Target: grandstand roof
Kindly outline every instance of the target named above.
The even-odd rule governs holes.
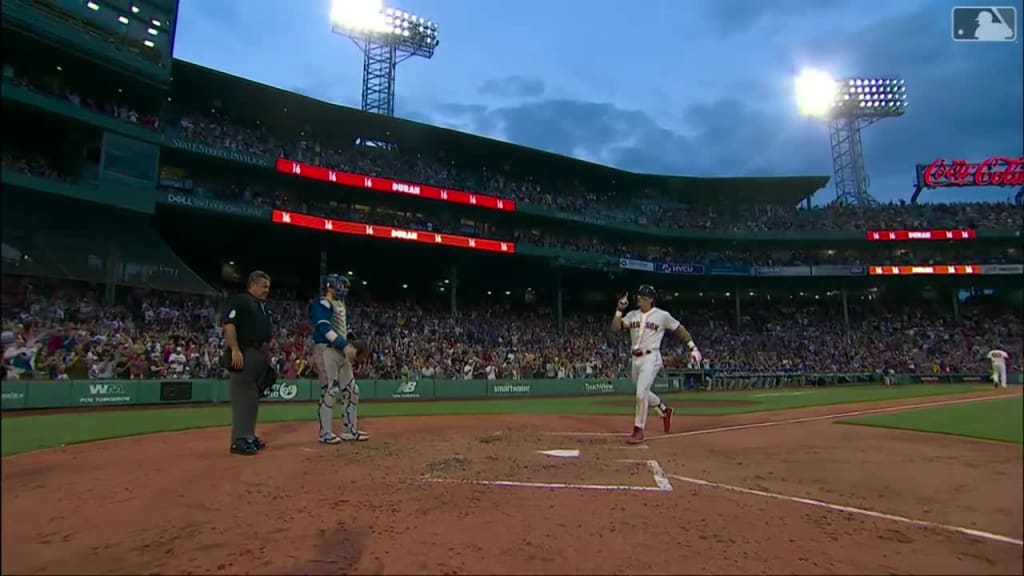
[[[440,148],[450,158],[487,165],[496,163],[496,158],[521,175],[563,173],[585,184],[611,186],[624,193],[644,189],[662,191],[679,200],[696,203],[747,203],[752,202],[794,205],[808,198],[828,183],[829,176],[767,177],[683,177],[636,173],[515,144],[404,119],[384,117],[273,87],[181,60],[174,60],[172,90],[174,102],[182,109],[200,109],[217,105],[230,112],[237,120],[258,121],[279,134],[292,134],[297,137],[314,127],[319,136],[343,141],[353,141],[358,137],[393,142],[406,152],[421,152],[434,156]]]

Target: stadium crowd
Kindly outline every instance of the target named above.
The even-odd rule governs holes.
[[[835,206],[805,208],[771,205],[687,205],[676,203],[649,190],[592,190],[576,181],[557,176],[516,179],[509,175],[508,166],[462,166],[439,150],[434,157],[396,153],[382,148],[347,145],[341,148],[307,135],[294,141],[274,134],[258,119],[235,119],[215,108],[203,114],[188,112],[161,119],[157,114],[137,112],[121,95],[94,94],[86,86],[67,86],[59,74],[17,69],[11,64],[3,64],[3,82],[19,85],[117,118],[196,142],[229,150],[290,159],[341,170],[499,196],[593,218],[702,231],[860,231],[870,229],[941,228],[1014,229],[1024,228],[1024,207],[1007,202],[996,203],[912,204],[901,202],[866,208]],[[629,202],[634,197],[644,201]]]
[[[4,64],[4,82],[17,84],[101,113],[190,140],[231,150],[287,158],[338,169],[496,195],[586,216],[691,229],[721,231],[819,231],[950,227],[1020,229],[1024,223],[1022,207],[1007,203],[888,205],[871,208],[832,207],[805,209],[774,206],[688,206],[655,201],[634,205],[614,199],[623,191],[587,190],[572,180],[514,180],[506,167],[463,166],[439,153],[434,159],[363,147],[336,148],[310,137],[294,142],[273,135],[265,128],[220,116],[191,114],[174,119],[138,112],[128,103],[62,84],[58,77],[28,80]],[[937,372],[986,372],[984,352],[997,346],[1011,352],[1022,349],[1022,319],[995,308],[963,306],[960,322],[921,306],[852,306],[849,328],[835,308],[811,303],[789,306],[775,303],[747,313],[738,329],[729,305],[723,309],[673,310],[696,335],[711,369],[724,372],[764,371]],[[3,377],[20,379],[197,378],[221,376],[218,360],[222,345],[219,320],[221,299],[152,292],[134,292],[108,307],[94,288],[7,276],[3,283]],[[383,302],[355,304],[352,323],[374,342],[374,357],[358,373],[362,378],[504,378],[622,376],[627,368],[625,339],[608,333],[606,315],[579,315],[566,318],[563,335],[557,335],[549,309],[523,313],[502,309],[466,309],[453,319],[446,310]],[[369,212],[343,202],[312,202],[284,191],[218,182],[200,183],[185,192],[344,219],[513,240],[611,256],[693,263],[775,265],[799,263],[849,264],[920,263],[952,255],[974,263],[1019,263],[1021,253],[977,252],[976,245],[964,245],[958,254],[945,246],[941,256],[924,246],[907,253],[888,250],[883,261],[864,262],[863,254],[836,252],[803,253],[724,250],[714,253],[659,246],[618,244],[556,230],[541,231],[377,208]],[[275,364],[285,378],[312,377],[305,301],[275,301],[277,332],[271,348]],[[68,179],[44,157],[4,148],[3,168],[48,178]],[[1024,370],[1020,357],[1010,359],[1014,371]],[[669,364],[682,362],[678,354],[667,353]]]
[[[379,206],[359,206],[344,201],[318,202],[300,199],[292,192],[280,189],[267,191],[257,185],[249,186],[188,182],[165,178],[161,182],[162,188],[176,193],[279,209],[341,220],[389,225],[418,230],[467,235],[561,249],[567,251],[620,258],[632,258],[650,261],[711,265],[783,266],[794,265],[861,265],[941,264],[956,263],[993,264],[1011,264],[1024,263],[1024,253],[1015,249],[1001,249],[969,243],[952,247],[921,244],[911,247],[877,244],[870,250],[831,250],[824,247],[818,251],[727,249],[712,251],[691,249],[642,241],[618,242],[557,227],[536,228],[504,226],[478,220],[472,222],[456,216],[407,212]]]
[[[704,351],[708,368],[718,373],[781,372],[835,372],[878,373],[889,369],[910,373],[986,373],[985,353],[995,346],[1011,352],[1011,371],[1024,370],[1022,359],[1012,351],[1024,349],[1024,319],[997,307],[963,305],[958,324],[949,313],[921,306],[881,305],[876,302],[851,303],[848,330],[835,304],[812,301],[754,306],[737,327],[729,305],[692,310],[663,305],[687,325]],[[14,379],[159,379],[220,377],[219,357],[223,345],[219,322],[222,298],[139,291],[129,292],[116,306],[105,306],[96,290],[84,285],[8,276],[3,283],[3,377]],[[354,303],[351,309],[353,329],[373,343],[373,358],[356,372],[360,378],[436,378],[441,379],[626,377],[628,342],[607,330],[608,316],[584,314],[565,318],[563,336],[558,335],[549,309],[535,308],[530,313],[498,307],[466,309],[453,318],[443,306],[433,308],[398,302]],[[271,304],[277,329],[271,348],[272,360],[284,378],[313,377],[306,301],[276,301]],[[685,367],[679,344],[668,337],[663,346],[668,366]]]
[[[515,180],[492,167],[458,168],[440,152],[438,158],[428,159],[421,155],[409,156],[379,148],[358,147],[334,148],[312,139],[304,139],[294,143],[272,137],[265,128],[249,129],[224,117],[186,116],[177,123],[184,137],[211,145],[280,157],[344,171],[488,194],[615,222],[647,224],[690,230],[739,232],[768,231],[860,231],[871,229],[945,228],[952,227],[1014,229],[1024,226],[1024,209],[1008,202],[999,203],[909,204],[902,202],[866,208],[834,206],[807,209],[794,207],[741,205],[691,206],[674,203],[665,198],[652,202],[649,193],[636,195],[647,199],[640,204],[613,202],[613,192],[586,189],[577,182],[559,180],[542,184],[532,180]]]
[[[656,262],[735,266],[846,265],[854,266],[879,265],[971,263],[976,264],[1024,264],[1024,251],[1012,248],[999,248],[971,243],[954,246],[919,244],[911,247],[877,244],[869,249],[845,250],[822,249],[814,251],[803,251],[790,249],[762,250],[727,248],[713,251],[692,249],[643,241],[619,242],[558,227],[541,228],[513,227],[479,220],[471,222],[453,215],[416,213],[379,206],[360,206],[343,201],[317,202],[302,199],[284,189],[266,190],[257,185],[243,186],[166,177],[161,180],[160,189],[178,194],[285,210],[349,221],[388,225],[418,230],[458,234],[523,243],[573,252],[619,258],[631,258]],[[68,177],[51,167],[43,156],[24,157],[5,150],[3,157],[3,169],[68,182]]]

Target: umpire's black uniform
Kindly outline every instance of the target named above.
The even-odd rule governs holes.
[[[259,402],[263,381],[268,377],[269,359],[267,355],[267,345],[272,336],[272,322],[265,302],[271,281],[265,272],[256,271],[249,275],[246,291],[231,298],[224,313],[222,321],[227,349],[224,356],[225,367],[229,368],[230,392],[232,411],[231,452],[236,454],[253,455],[266,446],[255,434]],[[232,350],[236,348],[243,354],[243,364],[240,370],[231,368]]]

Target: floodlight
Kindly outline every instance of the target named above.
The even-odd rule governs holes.
[[[848,204],[877,204],[868,192],[868,180],[864,165],[860,130],[881,119],[902,116],[906,111],[908,103],[905,81],[895,77],[851,77],[835,81],[826,72],[807,70],[802,73],[795,83],[797,101],[802,114],[829,120],[837,203]]]
[[[900,116],[904,114],[908,103],[905,84],[904,80],[896,78],[853,78],[840,83],[835,99],[833,116],[839,116],[848,115],[866,117],[889,117]]]
[[[330,15],[331,26],[334,33],[346,36],[356,43],[364,54],[364,63],[362,105],[363,110],[389,116],[394,116],[394,91],[396,66],[413,55],[431,59],[439,43],[438,28],[436,23],[406,11],[384,6],[383,0],[332,0]]]

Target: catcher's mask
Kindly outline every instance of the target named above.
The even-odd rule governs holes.
[[[650,285],[645,284],[640,286],[637,290],[636,294],[638,298],[643,297],[650,298],[652,301],[656,299],[657,293],[655,289]]]
[[[346,296],[350,286],[350,282],[346,276],[335,274],[330,274],[323,277],[321,285],[322,290],[326,293],[333,293],[334,296],[338,298],[343,298]]]

